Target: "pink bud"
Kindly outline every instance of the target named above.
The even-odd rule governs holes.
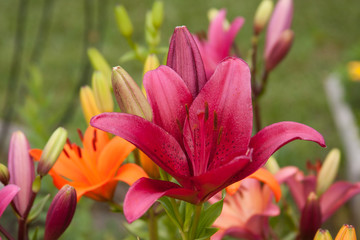
[[[59,191],[54,198],[49,208],[46,219],[45,225],[45,229],[44,240],[54,240],[59,238],[69,225],[72,219],[76,209],[77,201],[76,191],[73,187],[68,185],[64,185]]]
[[[13,201],[16,208],[18,212],[21,216],[24,216],[32,195],[32,184],[34,180],[35,176],[34,168],[34,164],[29,154],[30,147],[27,138],[22,132],[18,131],[13,133],[11,138],[9,150],[8,161],[8,168],[10,175],[10,179],[9,183],[14,184],[20,187],[20,191],[15,197]]]
[[[291,27],[292,20],[293,14],[293,0],[279,0],[276,5],[268,26],[266,37],[265,54],[265,59],[267,59],[272,50],[272,49],[276,43],[283,32]]]
[[[204,66],[199,50],[195,41],[191,34],[185,26],[176,27],[172,36],[169,49],[167,60],[167,65],[177,72],[185,82],[194,98],[198,94],[207,81],[205,73]]]
[[[266,69],[268,73],[270,71],[274,68],[282,61],[287,54],[291,47],[294,37],[294,33],[292,30],[288,29],[283,32],[280,36],[278,40],[273,47],[270,53],[267,57],[265,61],[266,61]]]
[[[321,226],[321,219],[322,221],[321,211],[318,198],[314,192],[311,192],[308,197],[307,201],[303,209],[302,210],[300,220],[300,239],[313,239],[317,231]]]

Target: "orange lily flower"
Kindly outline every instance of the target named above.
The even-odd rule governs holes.
[[[142,177],[149,177],[142,168],[135,164],[129,163],[121,165],[126,158],[135,148],[135,146],[121,138],[117,137],[109,138],[107,133],[89,126],[83,137],[80,131],[79,134],[83,144],[83,149],[75,144],[68,141],[52,169],[49,172],[53,179],[54,185],[59,189],[66,184],[73,186],[76,190],[77,194],[77,201],[83,196],[91,198],[97,201],[111,201],[113,197],[118,180],[131,185],[137,180]],[[30,152],[35,160],[39,160],[41,155],[42,151],[38,149],[34,149]]]

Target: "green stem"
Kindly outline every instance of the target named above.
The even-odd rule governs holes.
[[[189,239],[195,239],[196,237],[197,230],[200,218],[202,207],[203,204],[199,204],[201,205],[196,205],[195,208],[194,218],[192,224],[191,230],[190,231],[190,235]]]
[[[158,240],[158,230],[157,217],[155,216],[153,207],[152,206],[149,210],[149,217],[148,222],[149,234],[150,240]]]

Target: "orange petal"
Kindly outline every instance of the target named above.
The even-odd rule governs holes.
[[[248,177],[253,178],[263,182],[268,185],[273,192],[275,196],[276,201],[279,201],[281,197],[281,189],[279,184],[273,175],[267,170],[263,168],[262,167]]]
[[[39,161],[42,153],[42,150],[40,149],[31,149],[29,152],[30,156],[32,157],[34,161]]]
[[[234,195],[240,187],[241,183],[241,181],[237,181],[239,182],[236,182],[232,184],[227,187],[226,188],[226,192],[231,195]]]
[[[94,165],[96,162],[96,158],[97,160],[101,151],[106,145],[109,141],[109,137],[108,133],[89,126],[85,132],[83,142],[83,146],[85,150],[89,155],[90,159],[93,163]]]
[[[121,166],[117,174],[114,178],[114,179],[125,182],[131,186],[134,182],[143,177],[147,177],[148,179],[148,175],[145,172],[141,167],[137,165],[132,163],[129,163],[122,166]]]
[[[156,179],[160,178],[159,169],[159,168],[146,154],[139,150],[140,154],[140,159],[142,168],[144,169],[149,176]]]
[[[107,177],[114,176],[121,164],[126,158],[135,148],[135,146],[123,139],[118,137],[114,137],[103,149],[97,161],[97,167],[99,174],[100,174],[106,178]]]

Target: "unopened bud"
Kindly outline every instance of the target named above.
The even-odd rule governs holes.
[[[351,225],[344,224],[340,230],[339,231],[335,239],[336,240],[355,240],[357,239],[356,235],[355,228]]]
[[[96,104],[96,103],[93,91],[92,90],[89,86],[82,86],[80,90],[80,100],[83,112],[85,118],[87,123],[89,123],[92,117],[101,113]]]
[[[265,60],[266,62],[266,71],[269,72],[277,66],[284,58],[290,49],[294,38],[294,33],[292,30],[288,29],[283,32],[272,48],[272,49],[269,55],[267,55]]]
[[[0,181],[3,185],[7,185],[9,181],[10,177],[10,175],[7,167],[4,165],[0,163]]]
[[[69,225],[74,215],[77,203],[76,191],[73,187],[68,185],[64,185],[59,191],[54,198],[50,206],[46,217],[45,228],[44,240],[49,240],[58,239],[63,233]]]
[[[40,191],[41,185],[41,177],[38,175],[37,175],[34,180],[32,184],[32,190],[34,193],[38,193]]]
[[[91,63],[94,69],[99,71],[102,72],[103,75],[106,80],[107,81],[108,81],[110,87],[111,74],[111,70],[110,66],[106,60],[100,52],[95,48],[89,48],[88,51],[88,55]]]
[[[316,191],[319,196],[325,192],[333,182],[338,172],[339,167],[340,163],[340,150],[335,148],[330,151],[327,156],[321,168],[317,177],[317,187]]]
[[[276,174],[280,169],[280,168],[278,164],[276,159],[272,156],[271,156],[266,163],[265,166],[266,169],[273,174]]]
[[[122,112],[128,113],[142,117],[150,121],[152,120],[152,111],[151,107],[146,98],[139,87],[129,74],[122,68],[119,66],[113,68],[112,81],[114,93],[119,106]]]
[[[45,146],[41,155],[37,169],[38,174],[41,176],[45,176],[53,166],[61,153],[66,142],[67,136],[68,135],[66,129],[59,127],[54,132],[49,139]]]
[[[319,203],[318,198],[314,192],[311,192],[309,195],[306,203],[302,210],[300,220],[300,239],[312,239],[315,235],[317,231],[321,226],[321,219],[322,219],[320,206]]]
[[[156,55],[154,54],[149,54],[145,61],[144,67],[144,71],[143,74],[144,76],[146,72],[153,70],[160,66],[159,60],[158,59]]]
[[[127,38],[131,37],[133,33],[133,26],[126,10],[124,6],[120,5],[115,7],[115,13],[118,26],[119,30],[120,30],[121,34]]]
[[[256,11],[254,19],[254,31],[257,36],[264,28],[268,22],[269,19],[272,13],[274,5],[272,0],[262,0],[262,1],[259,5]]]
[[[153,3],[152,10],[152,21],[153,25],[155,28],[159,28],[161,25],[163,21],[164,9],[163,2],[161,1],[156,1]]]
[[[92,79],[92,86],[96,104],[100,112],[112,112],[113,110],[113,99],[112,97],[110,88],[108,84],[108,81],[106,81],[103,74],[99,71],[95,71],[93,74]]]
[[[320,229],[319,229],[316,234],[314,238],[314,240],[333,240],[328,230]]]

